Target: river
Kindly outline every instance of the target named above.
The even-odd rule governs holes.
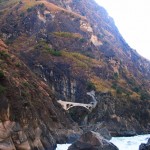
[[[139,145],[142,143],[147,143],[148,139],[149,137],[150,139],[150,134],[146,134],[148,135],[141,135],[130,137],[113,137],[110,142],[111,142],[116,145],[119,149],[120,150],[139,150]],[[59,145],[58,143],[56,150],[67,150],[70,145],[71,144],[63,144]]]

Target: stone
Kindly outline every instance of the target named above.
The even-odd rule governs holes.
[[[119,150],[115,145],[110,142],[106,140],[98,133],[91,131],[89,131],[87,132],[82,135],[80,135],[82,136],[67,149],[69,150]]]
[[[149,138],[147,143],[146,144],[142,143],[139,147],[139,150],[150,150],[150,138]]]
[[[107,128],[105,126],[103,129],[102,127],[99,131],[99,132],[101,135],[102,136],[106,139],[109,140],[111,140],[112,137],[109,132]]]

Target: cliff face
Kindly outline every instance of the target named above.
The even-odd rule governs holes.
[[[46,84],[37,78],[18,58],[11,54],[6,45],[0,40],[0,101],[1,99],[0,106],[0,149],[24,149],[28,150],[37,148],[38,149],[51,149],[53,150],[57,143],[61,143],[67,141],[72,134],[80,134],[81,131],[77,129],[79,128],[68,118],[66,114],[57,103],[56,100],[51,91]]]
[[[143,58],[125,42],[114,23],[113,19],[109,17],[106,11],[92,0],[59,0],[55,1],[51,0],[40,0],[36,1],[23,0],[19,2],[15,0],[13,1],[9,1],[1,2],[0,25],[0,34],[3,40],[7,42],[12,53],[22,59],[30,69],[48,85],[53,91],[58,99],[84,103],[88,103],[91,101],[86,92],[92,90],[96,90],[98,105],[89,117],[88,123],[94,123],[100,121],[105,121],[107,126],[116,135],[137,133],[149,132],[149,126],[148,122],[150,115],[149,108],[150,90],[150,62]]]

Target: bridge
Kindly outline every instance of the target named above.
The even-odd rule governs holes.
[[[73,107],[77,107],[77,106],[86,108],[88,110],[91,112],[96,106],[97,105],[97,101],[95,97],[95,91],[90,91],[92,92],[89,92],[86,94],[92,97],[92,102],[88,103],[90,104],[79,103],[64,101],[60,100],[56,101],[60,104],[62,104],[60,105],[64,108],[62,109],[68,110]]]

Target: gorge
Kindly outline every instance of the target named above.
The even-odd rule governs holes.
[[[104,8],[96,4],[95,0],[0,0],[0,97],[0,149],[37,149],[41,150],[46,149],[53,150],[56,148],[56,144],[68,142],[75,140],[86,130],[91,130],[91,127],[87,129],[81,128],[78,126],[92,126],[93,131],[97,129],[97,124],[99,124],[97,132],[100,132],[100,128],[106,128],[112,136],[132,136],[138,134],[148,134],[150,131],[150,125],[149,121],[150,117],[150,62],[146,59],[142,57],[128,45],[119,32],[112,18],[109,16]],[[68,112],[64,110],[58,100],[61,100],[70,104],[89,104],[92,108],[89,113],[88,109],[79,106],[74,107],[68,106]],[[88,94],[93,90],[95,95]]]

